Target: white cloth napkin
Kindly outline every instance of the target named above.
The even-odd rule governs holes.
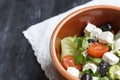
[[[30,26],[27,30],[23,31],[23,33],[26,39],[28,39],[29,43],[31,44],[32,48],[34,51],[34,53],[37,58],[38,63],[41,64],[41,68],[45,71],[45,75],[51,80],[64,80],[64,79],[57,71],[52,63],[50,55],[49,46],[49,44],[52,33],[54,30],[57,24],[66,16],[76,10],[82,8],[89,6],[96,5],[102,5],[100,4],[108,5],[119,6],[120,8],[120,0],[95,0],[91,1],[83,5],[81,5],[70,10],[64,13],[58,15],[49,19],[34,25]]]

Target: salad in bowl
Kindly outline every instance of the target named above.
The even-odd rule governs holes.
[[[87,7],[77,10],[64,18],[56,27],[52,34],[50,42],[50,53],[52,61],[52,62],[57,70],[62,76],[69,80],[120,80],[120,30],[120,8],[118,7],[107,5],[97,5],[93,6]]]
[[[70,36],[66,37],[61,40],[61,63],[64,68],[65,69],[66,69],[68,73],[69,73],[77,78],[79,78],[82,80],[120,80],[120,33],[119,31],[115,34],[112,28],[112,25],[108,23],[108,24],[101,25],[98,27],[93,24],[89,22],[88,23],[84,29],[84,33],[83,36],[79,36],[73,35],[75,36]]]

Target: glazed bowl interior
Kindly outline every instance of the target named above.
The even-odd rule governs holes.
[[[66,71],[62,66],[60,61],[61,49],[60,45],[61,39],[66,38],[64,37],[72,36],[76,35],[81,36],[83,35],[83,31],[88,22],[89,22],[97,26],[97,27],[101,25],[109,23],[113,26],[113,31],[114,29],[115,33],[120,30],[120,8],[112,6],[98,5],[100,6],[93,6],[81,9],[74,12],[68,16],[59,23],[54,31],[52,36],[51,39],[50,46],[51,56],[53,63],[57,69],[66,79],[72,80],[76,80],[78,79],[74,77],[68,73]]]

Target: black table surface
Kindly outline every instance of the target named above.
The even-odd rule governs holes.
[[[31,47],[31,46],[25,38],[22,33],[22,31],[27,29],[30,26],[47,19],[61,13],[66,11],[72,8],[90,1],[91,0],[0,0],[0,80],[47,80],[49,79],[45,77],[44,71],[41,70],[41,65],[37,62],[36,58],[33,53],[35,53],[34,52]]]

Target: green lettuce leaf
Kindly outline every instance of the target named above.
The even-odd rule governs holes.
[[[76,64],[82,63],[80,64],[85,64],[86,59],[85,58],[83,54],[82,53],[87,49],[89,45],[88,41],[88,37],[79,37],[75,36],[73,37],[67,37],[61,40],[61,52],[62,50],[61,55],[61,61],[63,58],[64,57],[68,55],[73,55],[75,59]]]
[[[62,60],[64,56],[65,57],[67,55],[75,55],[73,54],[77,53],[77,45],[74,41],[74,38],[72,37],[67,37],[61,40],[61,58]]]
[[[88,37],[82,37],[82,47],[85,51],[87,49],[89,45],[88,41]]]

